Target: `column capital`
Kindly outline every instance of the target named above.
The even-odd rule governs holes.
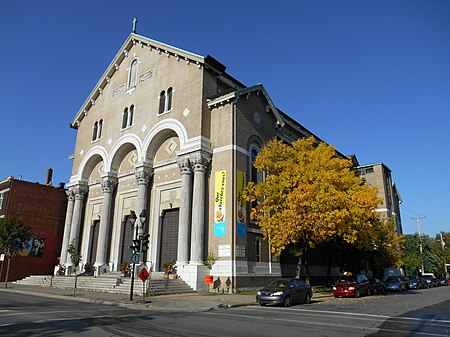
[[[107,176],[102,177],[102,184],[101,182],[102,192],[105,193],[112,193],[116,187],[117,185],[117,179],[115,176],[109,175],[105,175]]]
[[[192,174],[192,166],[191,162],[188,157],[182,157],[177,160],[177,163],[180,169],[181,174]]]
[[[212,158],[208,155],[204,153],[196,153],[191,159],[193,166],[194,171],[206,172],[206,170],[208,166],[211,159]]]
[[[69,188],[66,192],[66,196],[67,194],[68,201],[72,201],[75,200],[75,195],[72,187],[70,190]]]
[[[138,166],[140,167],[135,167],[135,175],[138,185],[148,185],[154,173],[152,167],[144,166]]]
[[[81,200],[84,198],[88,191],[88,187],[85,185],[78,185],[73,188],[73,192],[75,196],[75,199],[80,200]]]

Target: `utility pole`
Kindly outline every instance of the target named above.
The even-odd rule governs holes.
[[[419,247],[421,255],[422,267],[421,272],[422,274],[426,271],[424,269],[423,256],[423,252],[421,235],[420,222],[421,219],[426,219],[426,217],[424,216],[421,217],[419,214],[417,217],[411,217],[411,219],[417,220],[418,224],[419,245]]]

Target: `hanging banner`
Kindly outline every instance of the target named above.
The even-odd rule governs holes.
[[[226,170],[222,170],[215,173],[215,184],[214,207],[214,236],[226,236],[226,206],[225,208],[226,200]]]
[[[245,172],[238,170],[237,173],[237,194],[236,198],[237,202],[237,237],[246,237],[246,204],[243,198],[242,194],[245,188],[246,184],[246,176]]]

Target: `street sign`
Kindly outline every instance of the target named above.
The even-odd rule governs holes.
[[[0,261],[4,261],[5,255],[4,254],[0,254]]]
[[[140,258],[140,253],[134,253],[131,257],[131,263],[134,264],[138,263]]]
[[[138,276],[139,276],[142,281],[143,282],[144,282],[148,279],[149,275],[149,274],[146,268],[143,268],[139,274]]]

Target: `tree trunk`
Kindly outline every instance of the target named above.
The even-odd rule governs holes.
[[[301,275],[301,269],[303,261],[303,254],[302,254],[300,255],[299,255],[296,268],[296,273],[295,277],[296,279],[300,279]]]
[[[10,266],[10,262],[11,258],[8,254],[8,261],[6,273],[5,280],[5,286],[3,287],[7,288],[8,276],[9,276]]]

